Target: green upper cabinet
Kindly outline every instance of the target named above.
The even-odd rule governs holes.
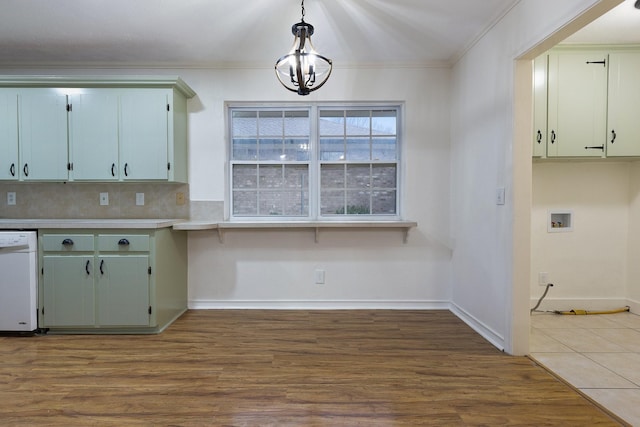
[[[0,160],[0,180],[18,179],[24,181],[138,181],[187,182],[187,100],[196,94],[178,77],[149,76],[129,77],[39,77],[5,76],[0,79]]]
[[[640,52],[612,52],[609,56],[610,60],[609,67],[608,125],[607,134],[607,156],[640,156],[640,120],[638,116],[638,107],[640,100]]]
[[[118,122],[118,113],[119,99],[117,91],[110,89],[87,90],[82,93],[69,95],[69,145],[71,168],[71,180],[77,180],[115,181],[119,179]]]
[[[548,66],[547,55],[542,55],[534,60],[534,92],[533,96],[534,104],[534,116],[533,157],[546,157],[547,149],[547,74]]]
[[[534,122],[532,144],[533,157],[545,158],[598,157],[640,157],[640,122],[637,118],[636,108],[640,95],[640,50],[636,47],[610,46],[598,48],[560,47],[552,50],[534,60]]]
[[[20,169],[21,179],[26,181],[37,180],[49,180],[64,181],[68,180],[67,107],[67,96],[54,89],[29,89],[20,91],[19,98],[19,131],[21,168]]]
[[[171,150],[172,138],[169,138],[171,91],[163,89],[144,89],[124,91],[121,97],[121,110],[120,114],[121,132],[121,172],[124,180],[168,180],[171,167],[169,156]]]
[[[608,54],[603,51],[564,51],[549,53],[548,61],[547,156],[552,157],[603,157],[605,153],[607,122],[607,74]]]
[[[18,180],[20,165],[18,155],[18,121],[17,110],[18,112],[17,94],[14,90],[8,89],[0,89],[0,154],[0,180]]]

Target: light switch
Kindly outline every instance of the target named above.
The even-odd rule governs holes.
[[[136,193],[136,205],[138,206],[142,206],[145,204],[144,197],[144,193]]]
[[[108,192],[101,192],[100,195],[99,202],[100,200],[100,205],[103,206],[109,205],[109,199]]]

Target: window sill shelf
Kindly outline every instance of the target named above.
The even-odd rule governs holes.
[[[409,230],[418,226],[416,221],[392,221],[269,221],[249,222],[245,221],[239,222],[190,221],[183,222],[172,225],[175,230],[193,231],[212,230],[217,231],[220,242],[224,244],[224,235],[226,231],[241,230],[271,230],[275,229],[288,230],[311,230],[315,232],[315,243],[319,241],[320,230],[325,229],[331,229],[335,230],[340,229],[346,230],[353,229],[397,229],[403,232],[403,242],[407,243]]]

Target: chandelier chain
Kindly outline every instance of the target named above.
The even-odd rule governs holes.
[[[304,4],[304,0],[302,0],[301,3],[301,21],[304,22],[305,10]]]

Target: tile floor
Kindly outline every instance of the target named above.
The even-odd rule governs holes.
[[[551,313],[533,313],[531,317],[530,356],[591,398],[605,407],[630,424],[640,426],[640,316],[629,313],[594,315],[559,315]]]

